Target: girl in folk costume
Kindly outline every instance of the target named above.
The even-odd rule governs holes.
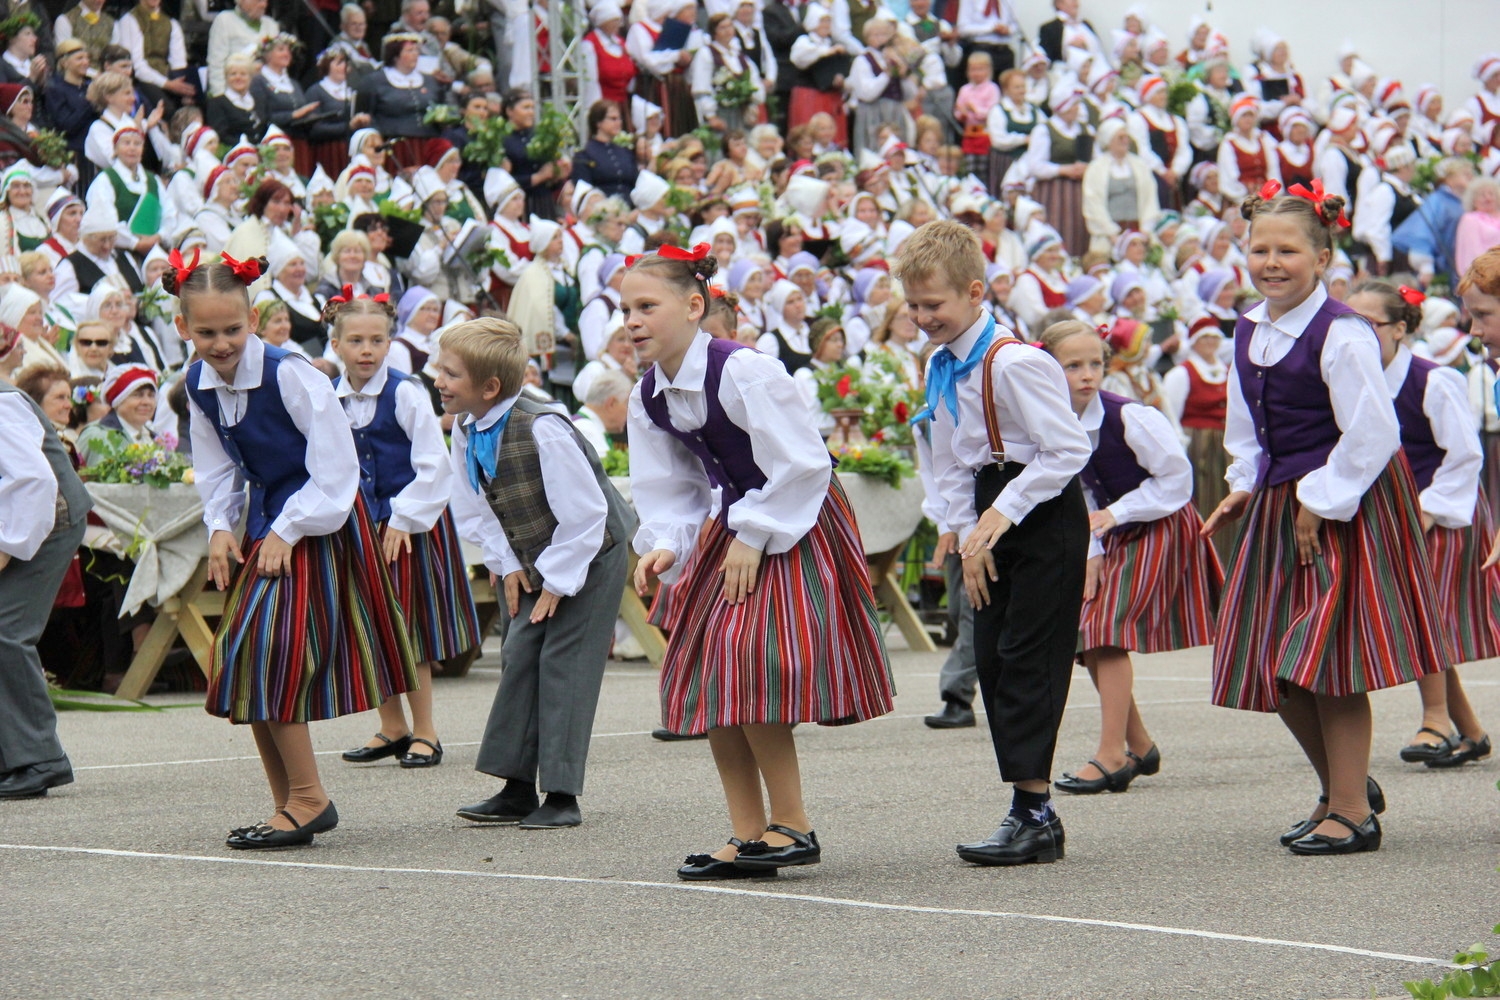
[[[1500,122],[1500,53],[1491,52],[1483,55],[1474,63],[1471,76],[1479,83],[1479,90],[1465,103],[1473,117],[1476,131],[1493,122]]]
[[[144,254],[160,241],[162,233],[176,233],[176,219],[170,215],[170,205],[162,201],[162,185],[157,177],[141,165],[144,148],[144,134],[132,121],[121,126],[114,134],[114,156],[91,184],[85,199],[88,204],[113,204],[118,221],[116,246]]]
[[[697,9],[695,0],[647,0],[648,15],[632,26],[626,36],[626,48],[636,65],[635,93],[657,102],[664,111],[664,134],[673,137],[686,135],[698,126],[698,122],[686,73],[695,52],[703,47],[704,39],[695,26]]]
[[[827,284],[819,280],[820,264],[817,257],[805,250],[792,256],[785,267],[786,279],[799,288],[803,295],[809,316],[819,311],[831,296],[827,294]]]
[[[620,5],[612,0],[604,0],[589,11],[589,18],[592,28],[585,37],[581,48],[587,69],[584,78],[587,82],[582,101],[582,107],[590,108],[599,100],[612,101],[622,109],[628,108],[633,86],[638,70],[620,34],[624,21],[624,15]]]
[[[1261,106],[1258,99],[1250,95],[1240,95],[1230,106],[1231,131],[1227,133],[1218,149],[1219,186],[1223,196],[1234,202],[1242,201],[1248,193],[1259,190],[1268,179],[1281,183],[1279,156],[1275,140],[1259,128]]]
[[[798,37],[793,44],[789,57],[792,64],[800,73],[800,77],[792,87],[789,106],[788,129],[793,129],[808,122],[816,114],[827,113],[835,122],[835,145],[847,149],[849,140],[848,124],[844,110],[844,91],[847,75],[853,65],[845,46],[833,40],[833,17],[828,7],[818,1],[805,5],[802,21],[806,33]]]
[[[727,192],[731,214],[737,230],[737,243],[736,256],[741,259],[751,256],[764,256],[766,252],[765,233],[762,227],[762,207],[759,200],[759,193],[755,188],[747,186]]]
[[[443,302],[431,291],[418,285],[407,290],[400,300],[396,309],[396,338],[392,341],[387,359],[389,365],[399,371],[415,374],[422,372],[435,348],[432,336],[442,322]]]
[[[343,760],[360,763],[396,756],[403,768],[432,767],[442,762],[443,752],[432,718],[432,664],[464,653],[480,643],[480,631],[452,518],[447,510],[451,472],[443,432],[426,389],[418,379],[387,365],[393,314],[387,299],[354,298],[352,286],[326,306],[331,340],[345,373],[334,385],[353,431],[360,462],[360,490],[380,536],[382,553],[400,606],[405,609],[418,683],[405,694],[413,716],[409,729],[398,697],[383,701],[378,708],[382,728],[366,745],[343,753]]]
[[[923,383],[923,371],[920,357],[919,330],[906,309],[904,298],[893,292],[881,320],[873,328],[869,342],[864,349],[867,373],[884,375],[885,369],[874,363],[875,356],[882,353],[891,358],[900,374],[900,382],[906,389],[919,390]]]
[[[638,591],[658,576],[676,585],[681,605],[662,672],[663,725],[680,734],[707,733],[728,802],[733,838],[715,853],[690,855],[678,874],[685,880],[718,880],[770,874],[782,867],[819,863],[822,852],[803,804],[792,727],[795,723],[849,724],[882,715],[892,708],[889,671],[853,518],[842,488],[831,475],[824,442],[810,425],[795,382],[775,361],[728,341],[714,341],[698,329],[714,264],[694,254],[644,257],[625,279],[625,320],[644,363],[653,365],[629,403],[633,489],[642,510],[653,512],[636,535]],[[704,529],[714,485],[723,493],[720,514]],[[831,624],[824,628],[805,627],[814,620]],[[771,800],[767,817],[762,785]]]
[[[783,279],[775,282],[765,297],[766,318],[771,324],[769,331],[760,337],[756,345],[759,351],[781,362],[788,374],[809,365],[812,355],[809,337],[810,333],[806,318],[808,312],[806,298],[802,290],[790,281]]]
[[[490,245],[502,251],[506,256],[506,260],[496,262],[489,271],[490,292],[501,309],[508,309],[514,287],[531,256],[529,227],[526,222],[524,192],[511,180],[501,186],[494,201],[495,211],[491,224],[496,231],[491,237]]]
[[[595,216],[607,198],[604,193],[587,181],[575,176],[567,214],[563,228],[564,240],[564,260],[570,271],[577,275],[580,254],[591,246],[597,255],[607,254],[610,250],[600,243],[586,220]],[[597,256],[594,264],[597,269]]]
[[[730,14],[721,12],[710,16],[708,26],[708,44],[697,51],[689,68],[690,84],[699,119],[717,132],[745,131],[759,120],[760,108],[765,102],[765,91],[759,68],[739,51],[733,20]],[[749,90],[749,95],[737,94],[732,97],[723,89],[731,82]]]
[[[232,173],[223,165],[216,165],[204,176],[203,203],[194,218],[194,225],[203,236],[205,252],[211,255],[218,255],[227,244],[234,229],[243,219],[236,207],[239,200],[240,188]]]
[[[64,188],[58,188],[47,202],[46,213],[51,234],[38,249],[47,254],[55,267],[71,254],[79,249],[80,230],[85,208],[83,202]]]
[[[16,163],[0,175],[0,247],[6,254],[17,255],[40,248],[51,234],[48,224],[38,211],[34,201],[35,191],[30,165],[25,163]]]
[[[603,258],[598,267],[594,285],[598,289],[583,306],[578,321],[582,362],[592,361],[600,357],[608,339],[607,330],[620,308],[620,296],[619,289],[624,277],[625,257],[617,253],[612,253]]]
[[[1214,58],[1206,67],[1197,82],[1198,92],[1187,104],[1184,117],[1187,125],[1195,163],[1216,160],[1217,153],[1226,133],[1231,130],[1230,105],[1234,98],[1230,90],[1230,75],[1227,61],[1221,56]]]
[[[412,650],[375,527],[360,491],[360,467],[352,433],[330,382],[309,365],[259,341],[245,288],[260,277],[260,263],[231,261],[192,268],[175,255],[164,286],[182,300],[177,329],[201,358],[186,373],[197,483],[210,536],[209,575],[227,594],[212,653],[208,712],[251,727],[271,789],[272,815],[268,821],[232,830],[226,845],[237,850],[301,846],[337,825],[338,815],[320,781],[306,723],[367,710],[416,686]],[[245,550],[234,536],[242,515],[246,516]],[[248,506],[242,491],[247,479],[251,483]]]
[[[1470,415],[1467,384],[1462,375],[1413,355],[1404,341],[1421,321],[1423,294],[1413,289],[1372,282],[1356,287],[1347,305],[1372,323],[1379,338],[1386,379],[1400,425],[1402,446],[1416,484],[1427,549],[1440,607],[1444,608],[1453,664],[1500,656],[1500,569],[1481,567],[1493,533],[1488,503],[1479,484],[1483,455]],[[1491,743],[1465,694],[1455,668],[1442,673],[1425,675],[1417,681],[1422,703],[1421,729],[1400,754],[1402,761],[1426,763],[1430,767],[1450,767],[1489,756]],[[1449,737],[1450,719],[1459,736]]]
[[[730,266],[727,276],[727,290],[737,296],[737,327],[752,327],[760,337],[768,333],[772,324],[764,299],[767,278],[764,266],[757,261],[741,257]]]
[[[896,22],[886,14],[878,13],[865,22],[862,33],[866,49],[853,59],[847,84],[853,101],[855,117],[851,149],[872,148],[878,146],[877,129],[883,124],[891,126],[904,135],[912,122],[905,106],[918,95],[916,74],[920,67],[909,64],[898,52]],[[985,136],[982,155],[988,156],[988,140]],[[987,107],[978,122],[982,125],[988,113]]]
[[[1201,515],[1211,515],[1228,492],[1224,477],[1227,465],[1224,438],[1230,368],[1219,355],[1225,339],[1218,320],[1207,316],[1195,320],[1189,328],[1186,358],[1163,376],[1162,391],[1171,412],[1188,437],[1188,456],[1193,469],[1193,498]]]
[[[1127,791],[1134,778],[1158,772],[1161,756],[1139,714],[1134,700],[1131,652],[1156,653],[1210,644],[1223,572],[1210,544],[1200,536],[1203,521],[1191,502],[1192,470],[1176,429],[1160,412],[1099,388],[1105,365],[1104,345],[1092,326],[1068,321],[1046,329],[1040,345],[1060,363],[1067,379],[1072,406],[1090,437],[1094,452],[1080,475],[1089,501],[1092,541],[1081,616],[1081,662],[1088,669],[1101,701],[1101,732],[1096,754],[1075,774],[1065,774],[1055,783],[1060,790],[1076,794]]]
[[[1052,117],[1034,128],[1029,141],[1026,163],[1027,172],[1035,181],[1035,197],[1046,209],[1048,220],[1059,232],[1069,253],[1077,257],[1087,252],[1089,237],[1082,210],[1082,178],[1093,153],[1093,136],[1086,122],[1081,121],[1084,97],[1079,89],[1063,84],[1052,95]]]
[[[966,64],[967,82],[957,91],[953,111],[954,120],[964,129],[962,144],[965,155],[965,172],[984,178],[989,178],[989,157],[992,144],[990,117],[1003,99],[1002,89],[994,80],[992,57],[988,51],[977,49],[969,54]]]
[[[1152,75],[1142,79],[1138,86],[1140,102],[1136,111],[1127,117],[1127,123],[1140,155],[1146,159],[1157,179],[1159,202],[1163,208],[1178,208],[1181,204],[1181,186],[1192,163],[1192,150],[1185,121],[1167,110],[1168,85],[1161,76]]]
[[[1314,177],[1315,167],[1315,156],[1311,141],[1315,126],[1310,116],[1299,107],[1289,107],[1281,112],[1278,122],[1279,133],[1282,137],[1277,146],[1277,156],[1281,181],[1288,187],[1298,184],[1310,185]]]
[[[1320,280],[1332,257],[1332,230],[1342,223],[1343,198],[1252,195],[1240,206],[1250,228],[1250,275],[1266,300],[1241,317],[1235,333],[1235,375],[1230,386],[1225,443],[1233,460],[1228,476],[1231,492],[1204,526],[1210,535],[1229,521],[1246,515],[1227,578],[1214,653],[1214,704],[1281,715],[1316,771],[1323,793],[1310,817],[1281,836],[1295,854],[1328,855],[1379,849],[1384,795],[1368,776],[1371,728],[1368,692],[1438,673],[1448,667],[1443,621],[1422,536],[1417,493],[1407,461],[1400,454],[1400,428],[1381,367],[1379,342],[1368,322],[1346,306],[1329,300]]]
[[[427,165],[434,170],[448,197],[447,217],[461,223],[474,219],[482,224],[487,218],[482,202],[459,177],[462,166],[461,151],[445,139],[428,140],[425,150]]]
[[[272,151],[272,163],[262,171],[261,177],[275,179],[287,186],[296,201],[303,202],[307,197],[306,179],[297,173],[294,160],[294,149],[292,138],[278,126],[272,125],[267,128],[261,144],[263,149],[267,148]]]
[[[269,287],[257,296],[257,302],[267,296],[287,303],[292,327],[291,338],[314,358],[321,357],[326,345],[326,327],[323,318],[324,301],[314,293],[307,282],[313,267],[302,248],[283,233],[275,230],[271,236],[266,274],[271,278]]]
[[[1245,92],[1257,98],[1261,103],[1260,114],[1263,127],[1278,139],[1286,138],[1285,131],[1280,128],[1280,116],[1288,109],[1310,106],[1309,95],[1305,83],[1290,62],[1289,47],[1284,39],[1265,28],[1259,28],[1252,39],[1252,48],[1257,58],[1245,83]]]
[[[1067,279],[1061,270],[1066,258],[1060,235],[1049,229],[1041,229],[1028,247],[1031,265],[1017,277],[1009,302],[1011,307],[1029,328],[1038,329],[1042,326],[1042,318],[1048,311],[1065,307],[1067,299]]]

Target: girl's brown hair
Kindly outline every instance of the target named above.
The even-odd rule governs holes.
[[[1423,316],[1420,305],[1409,303],[1395,286],[1382,281],[1366,281],[1354,288],[1351,294],[1369,294],[1378,298],[1389,322],[1401,322],[1405,324],[1407,335],[1415,334],[1421,325]]]
[[[669,258],[654,253],[640,256],[629,268],[630,273],[647,273],[659,278],[685,298],[697,294],[705,300],[705,313],[713,299],[708,290],[708,283],[717,271],[717,261],[711,254],[698,261],[686,261]]]
[[[1055,356],[1058,348],[1063,342],[1075,336],[1086,334],[1092,336],[1099,342],[1107,361],[1110,353],[1108,345],[1094,328],[1078,320],[1067,320],[1047,326],[1043,331],[1037,345],[1047,353]]]
[[[228,294],[241,296],[248,312],[250,305],[248,287],[256,278],[245,279],[234,269],[222,262],[212,262],[198,266],[181,279],[175,266],[164,272],[161,279],[163,289],[179,298],[183,317],[187,316],[191,299],[196,296],[209,293]],[[259,264],[259,274],[265,274],[270,266],[265,257],[254,258],[254,263]]]
[[[1256,193],[1250,193],[1240,205],[1241,216],[1253,224],[1256,219],[1268,216],[1285,216],[1297,219],[1314,249],[1334,251],[1334,233],[1340,226],[1340,219],[1346,204],[1345,199],[1337,195],[1327,195],[1320,203],[1299,196],[1284,194],[1267,199]]]
[[[366,296],[340,302],[330,301],[325,306],[322,313],[322,321],[330,327],[330,337],[335,340],[340,338],[346,321],[349,317],[367,315],[384,317],[387,322],[387,336],[390,332],[390,326],[395,316],[395,310],[388,300],[382,301]]]

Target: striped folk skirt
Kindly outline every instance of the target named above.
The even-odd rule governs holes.
[[[1213,703],[1225,707],[1267,712],[1278,709],[1284,683],[1330,697],[1358,694],[1404,684],[1449,666],[1444,618],[1438,604],[1418,513],[1417,491],[1404,455],[1398,453],[1365,494],[1355,515],[1349,522],[1324,521],[1318,534],[1322,553],[1309,567],[1297,563],[1295,482],[1261,489],[1253,494],[1226,582],[1213,657]]]
[[[1095,598],[1084,601],[1081,614],[1082,650],[1110,647],[1144,653],[1157,653],[1212,644],[1216,613],[1223,581],[1223,572],[1214,548],[1199,534],[1203,521],[1190,503],[1169,516],[1148,523],[1127,525],[1112,531],[1104,538],[1105,552]]]
[[[416,689],[415,662],[404,618],[384,562],[380,539],[361,496],[357,498],[348,522],[334,534],[306,537],[294,545],[289,575],[273,578],[259,576],[254,569],[263,540],[254,542],[245,554],[245,561],[226,596],[225,606],[213,647],[206,711],[235,723],[316,721],[374,709],[387,698]]]
[[[1080,257],[1088,252],[1090,240],[1082,210],[1082,180],[1058,177],[1036,181],[1034,198],[1046,208],[1046,221],[1061,235],[1069,256]]]
[[[662,667],[661,686],[663,726],[680,734],[700,734],[712,728],[750,724],[820,723],[827,725],[851,724],[888,714],[893,708],[893,685],[866,564],[852,510],[840,484],[834,478],[814,528],[789,551],[762,557],[753,593],[739,606],[722,601],[722,563],[734,536],[716,519],[684,567],[672,598],[680,603]]]
[[[1201,517],[1207,520],[1227,495],[1228,489],[1225,474],[1227,470],[1227,454],[1224,444],[1224,432],[1222,428],[1184,428],[1189,436],[1187,452],[1194,474],[1193,501]],[[1222,563],[1231,559],[1237,525],[1231,523],[1215,535],[1212,542]]]
[[[1481,487],[1473,524],[1453,529],[1436,526],[1426,533],[1427,550],[1440,608],[1445,616],[1445,630],[1450,642],[1449,664],[1466,663],[1500,656],[1500,567],[1481,569],[1493,541],[1494,531],[1485,492]]]
[[[449,512],[445,511],[431,531],[410,535],[411,552],[401,555],[389,570],[396,597],[406,620],[415,662],[424,663],[443,660],[460,655],[479,645],[482,640],[477,616],[457,535]]]

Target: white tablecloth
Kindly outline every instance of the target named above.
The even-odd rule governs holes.
[[[86,483],[86,487],[95,503],[94,511],[113,532],[127,551],[135,547],[135,569],[122,602],[121,617],[133,614],[144,604],[158,606],[182,590],[208,552],[202,504],[194,484],[174,484],[163,489],[144,485]]]
[[[873,555],[890,551],[908,541],[921,522],[924,491],[919,477],[913,476],[902,479],[900,487],[892,488],[884,481],[874,477],[849,473],[837,474],[855,512],[863,546],[867,554]]]

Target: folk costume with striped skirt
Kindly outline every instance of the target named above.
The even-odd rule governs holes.
[[[1117,523],[1089,553],[1103,558],[1095,597],[1084,601],[1081,626],[1083,651],[1109,647],[1153,654],[1213,643],[1215,614],[1224,575],[1211,543],[1200,535],[1202,520],[1191,501],[1193,473],[1176,431],[1159,410],[1108,392],[1100,392],[1080,417],[1095,450],[1081,476],[1092,509],[1109,509]]]
[[[250,337],[231,384],[226,384],[211,367],[196,361],[186,373],[196,474],[208,531],[234,531],[245,516],[245,559],[229,589],[213,649],[207,711],[236,723],[313,721],[375,709],[384,699],[415,688],[415,661],[402,612],[383,560],[378,534],[359,489],[360,471],[352,434],[329,380],[299,357]],[[272,532],[293,546],[290,571],[281,577],[261,577],[255,567],[264,538]]]
[[[1359,694],[1412,681],[1447,668],[1447,644],[1420,522],[1417,492],[1408,463],[1399,450],[1399,429],[1381,369],[1378,342],[1369,325],[1318,285],[1307,300],[1272,322],[1263,303],[1242,316],[1235,331],[1236,360],[1226,427],[1226,445],[1233,459],[1228,476],[1232,490],[1252,493],[1226,582],[1213,661],[1213,703],[1253,711],[1276,711],[1287,683],[1328,697]],[[1319,529],[1320,554],[1310,566],[1299,565],[1294,522],[1303,504],[1325,519]]]
[[[411,551],[402,553],[388,569],[400,604],[405,613],[414,656],[418,663],[440,661],[463,654],[481,642],[479,624],[453,522],[447,510],[451,487],[451,470],[440,424],[423,383],[415,377],[383,365],[361,389],[356,391],[345,376],[335,381],[335,388],[353,430],[360,467],[360,489],[374,522],[409,534]]]
[[[797,387],[777,360],[699,331],[673,381],[654,366],[637,387],[630,402],[633,496],[645,519],[634,541],[638,553],[667,548],[678,556],[663,582],[674,583],[675,621],[663,666],[661,685],[663,726],[681,734],[699,734],[716,727],[804,722],[841,726],[891,712],[893,686],[855,518]],[[764,550],[754,589],[742,604],[731,605],[722,599],[721,562],[734,539]],[[723,491],[721,511],[699,539],[715,485]]]

